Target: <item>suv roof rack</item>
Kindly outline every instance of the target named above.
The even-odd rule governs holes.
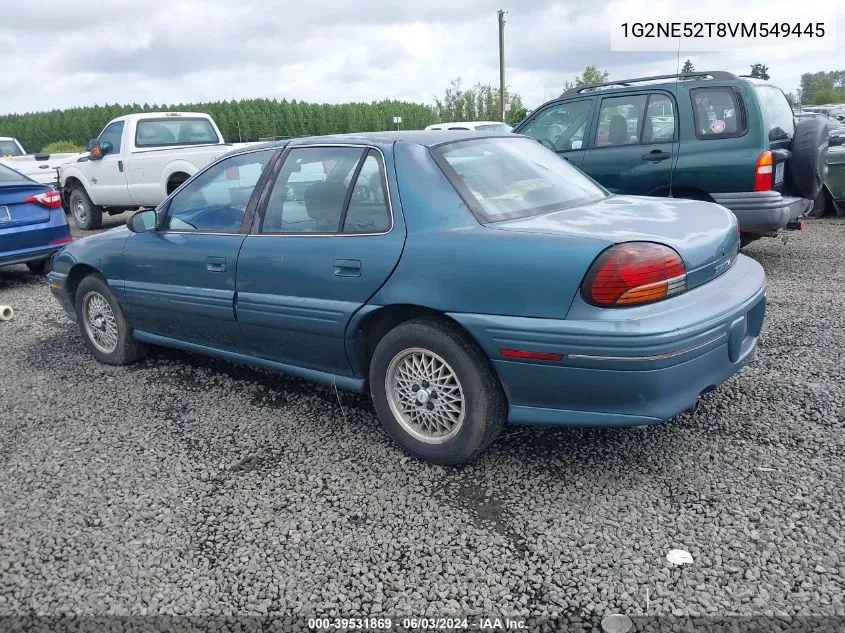
[[[571,88],[563,92],[562,95],[575,94],[585,91],[589,91],[607,87],[618,86],[630,86],[631,84],[668,79],[702,79],[731,80],[739,78],[734,74],[726,71],[701,71],[703,72],[680,73],[619,80],[593,84],[588,84]]]

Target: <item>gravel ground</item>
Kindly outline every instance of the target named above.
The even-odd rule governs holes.
[[[755,243],[747,249],[767,270],[769,308],[758,356],[743,372],[703,399],[701,408],[664,425],[634,429],[566,430],[514,427],[476,462],[463,468],[434,467],[406,457],[386,438],[367,399],[267,372],[176,351],[156,350],[144,362],[124,369],[96,363],[42,281],[21,267],[0,270],[0,302],[14,306],[15,319],[0,326],[0,615],[32,613],[333,616],[477,614],[591,620],[611,613],[665,615],[845,616],[844,439],[845,221],[813,221],[806,232]],[[694,563],[674,568],[665,558],[673,547],[689,551]]]

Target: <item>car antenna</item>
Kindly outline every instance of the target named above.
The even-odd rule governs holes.
[[[678,139],[675,147],[673,147],[673,155],[670,159],[669,197],[674,197],[673,192],[673,179],[675,167],[677,164],[677,154],[680,148],[680,135],[679,114],[677,104],[679,100],[678,95],[680,67],[681,38],[678,38],[678,45],[676,67],[676,73],[675,77],[676,83],[674,97],[676,101],[673,105],[675,112],[674,121],[678,136]],[[674,138],[674,129],[673,131],[673,140]],[[645,116],[648,116],[647,111]]]

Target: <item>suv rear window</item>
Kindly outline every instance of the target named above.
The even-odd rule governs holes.
[[[781,90],[772,86],[756,85],[754,87],[765,117],[769,141],[784,140],[790,140],[794,134],[794,114],[789,103]]]
[[[136,147],[143,147],[175,145],[214,144],[221,142],[209,120],[202,118],[193,118],[174,117],[165,119],[146,119],[138,122],[136,132]]]
[[[725,87],[699,88],[690,91],[691,96],[697,137],[701,139],[722,138],[738,136],[744,133],[743,124],[735,92],[730,88]]]
[[[449,143],[432,148],[432,154],[435,161],[459,193],[478,220],[483,223],[522,218],[577,206],[605,198],[608,194],[573,166],[535,141],[518,137],[512,139],[499,137]]]

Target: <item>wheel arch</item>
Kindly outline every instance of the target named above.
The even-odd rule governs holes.
[[[72,303],[75,305],[75,297],[77,288],[83,279],[91,274],[95,274],[105,279],[104,275],[100,271],[94,267],[84,263],[77,263],[69,270],[66,282],[66,289]]]
[[[403,303],[379,307],[366,313],[357,323],[353,324],[353,330],[347,338],[347,353],[355,374],[363,376],[367,380],[374,351],[378,343],[389,331],[410,320],[422,317],[431,317],[443,320],[459,331],[480,350],[489,361],[508,400],[509,396],[506,385],[502,382],[498,372],[481,345],[463,325],[444,312],[422,305]]]
[[[176,160],[166,166],[162,173],[162,177],[161,186],[164,197],[168,196],[198,171],[194,165],[185,160]],[[170,185],[177,185],[172,187]]]

